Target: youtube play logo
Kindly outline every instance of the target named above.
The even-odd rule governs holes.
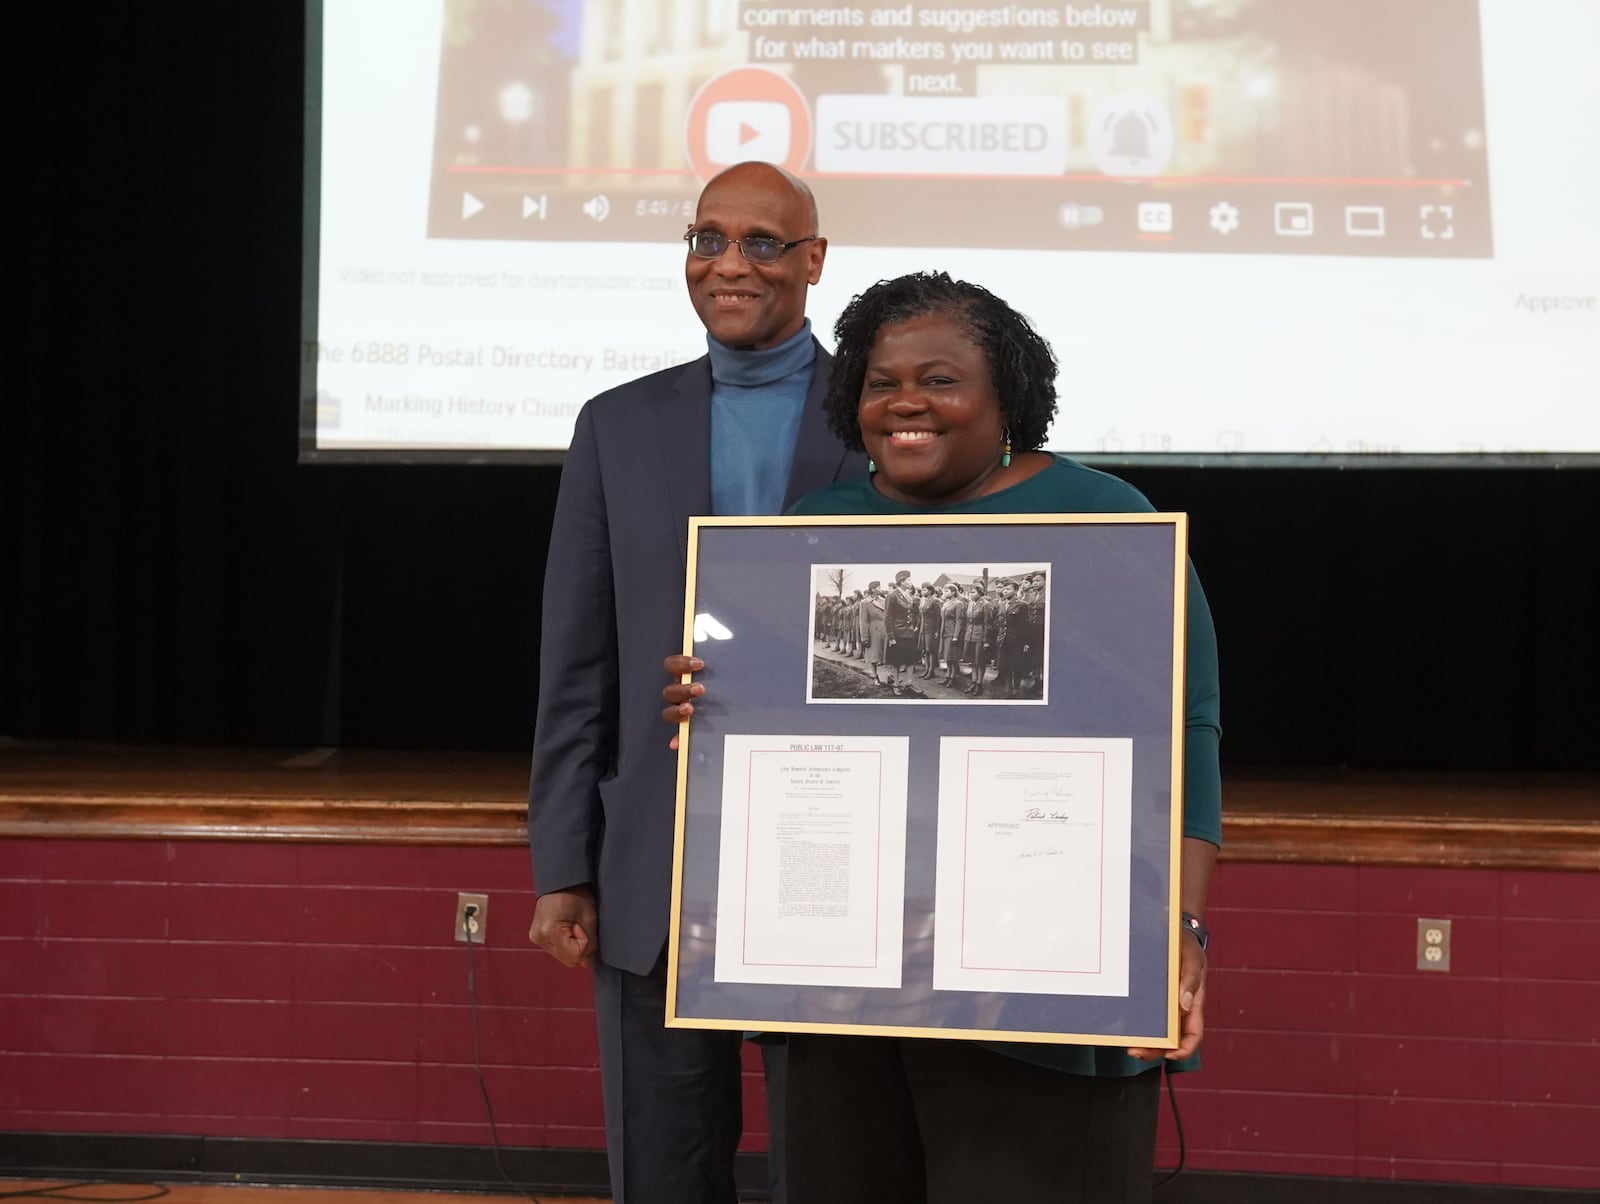
[[[706,118],[706,153],[711,162],[721,166],[752,160],[781,164],[788,158],[791,136],[790,109],[779,103],[767,101],[724,101],[711,105]]]
[[[692,98],[686,118],[686,149],[697,174],[705,180],[732,164],[749,161],[766,161],[797,172],[803,168],[811,147],[811,116],[806,99],[792,80],[763,68],[743,67],[730,70],[708,80]]]

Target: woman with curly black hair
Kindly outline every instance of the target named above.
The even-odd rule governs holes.
[[[1195,1053],[1202,1035],[1206,959],[1199,920],[1180,947],[1179,1048],[1173,1051],[823,1034],[791,1034],[787,1107],[789,1204],[927,1204],[993,1198],[1013,1203],[1150,1201],[1161,1063],[1178,1068]],[[826,406],[833,432],[848,446],[869,453],[871,475],[805,496],[791,514],[841,514],[1149,512],[1152,505],[1127,482],[1041,449],[1056,409],[1055,354],[1023,316],[982,287],[937,272],[880,282],[852,301],[835,325],[837,347]],[[1210,611],[1191,568],[1188,587],[1184,827],[1180,889],[1183,911],[1201,917],[1220,837],[1217,659]],[[1001,590],[1010,606],[998,648],[1008,688],[1018,690],[1026,606],[1009,583]],[[986,655],[980,633],[971,693],[981,692]]]
[[[943,273],[918,273],[879,283],[851,301],[834,326],[837,346],[825,407],[831,430],[853,450],[864,450],[868,399],[885,397],[882,384],[867,388],[868,362],[880,330],[911,325],[922,327],[930,320],[954,324],[983,359],[992,393],[1004,403],[982,417],[1000,420],[993,444],[1001,451],[966,483],[962,494],[991,485],[994,473],[1011,468],[1012,454],[1042,448],[1056,410],[1057,361],[1048,343],[1010,305],[979,285],[956,280]],[[924,497],[945,487],[942,475],[924,482],[925,470],[903,483]],[[1018,472],[1002,472],[1002,479],[1021,479],[1025,462],[1042,468],[1043,460],[1019,462]],[[884,477],[878,483],[894,491],[900,487]],[[941,496],[941,504],[961,499]],[[872,415],[882,417],[882,405]]]

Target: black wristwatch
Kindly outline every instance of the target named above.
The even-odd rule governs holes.
[[[1209,931],[1204,922],[1189,912],[1181,912],[1181,924],[1194,935],[1198,941],[1202,951],[1207,951],[1209,943]]]

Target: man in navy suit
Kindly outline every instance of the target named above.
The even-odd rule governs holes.
[[[708,355],[593,397],[579,415],[563,472],[550,541],[543,605],[542,649],[529,818],[537,902],[529,938],[568,966],[593,966],[612,1192],[619,1204],[733,1204],[733,1159],[741,1131],[739,1033],[665,1029],[665,978],[676,763],[661,726],[662,658],[681,645],[687,547],[688,517],[709,514],[777,514],[810,489],[862,474],[866,463],[832,438],[821,407],[831,360],[812,336],[804,311],[808,288],[819,280],[826,252],[813,197],[804,182],[766,163],[731,166],[705,185],[688,235],[686,276],[690,300],[708,332]]]

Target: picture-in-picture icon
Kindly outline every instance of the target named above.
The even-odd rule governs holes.
[[[1314,230],[1313,206],[1306,202],[1279,202],[1274,207],[1274,225],[1275,231],[1279,236],[1302,237],[1313,235]]]

